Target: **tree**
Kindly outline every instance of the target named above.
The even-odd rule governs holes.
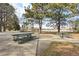
[[[26,13],[22,15],[26,18],[27,18],[28,21],[31,21],[31,24],[32,28],[31,26],[33,32],[34,26],[33,22],[35,21],[33,21],[34,17],[33,18],[34,14],[34,13],[32,9],[31,10],[29,5],[26,9],[25,7],[25,11]],[[27,23],[27,22],[26,21],[26,23]]]
[[[10,30],[14,29],[15,23],[12,22],[17,22],[18,19],[15,13],[15,11],[14,7],[7,3],[0,3],[0,31],[3,31],[1,30],[6,31],[6,29],[10,29]],[[18,25],[20,24],[18,23],[17,23]],[[16,20],[15,21],[15,19],[16,19]],[[17,26],[17,25],[16,24],[16,26]]]
[[[42,24],[42,20],[44,16],[42,12],[42,10],[43,6],[42,8],[43,5],[39,3],[40,4],[32,4],[32,8],[30,9],[29,5],[26,10],[25,8],[26,14],[24,14],[26,18],[29,18],[30,20],[33,19],[38,19],[39,21],[39,29],[41,34]],[[33,25],[33,20],[32,23],[32,30],[34,26]],[[41,9],[41,10],[40,11],[40,9]]]
[[[77,9],[77,5],[75,4],[73,4],[69,3],[71,4],[63,3],[59,4],[61,3],[49,3],[48,6],[48,10],[51,10],[49,14],[48,12],[47,15],[48,17],[52,17],[53,19],[57,21],[58,33],[60,33],[60,25],[62,20],[70,16],[70,14],[76,13]]]
[[[35,16],[37,19],[41,19],[45,17],[49,17],[56,21],[58,29],[57,27],[58,31],[59,34],[60,32],[60,26],[62,20],[63,22],[63,18],[65,21],[65,18],[70,17],[71,17],[72,14],[73,16],[75,12],[76,14],[77,8],[77,4],[69,3],[71,4],[65,3],[60,3],[62,4],[58,3],[44,3],[46,4],[42,3],[34,3],[33,5],[32,3],[32,8],[35,12],[36,13]],[[42,21],[38,22],[40,23],[40,29],[41,31],[41,23],[40,22]],[[40,11],[41,9],[41,13]]]
[[[13,20],[13,24],[11,25],[13,25],[13,29],[16,30],[20,30],[19,20],[18,19],[16,15],[14,13],[12,20],[13,18],[12,22]]]
[[[47,4],[48,3],[32,3],[32,9],[34,12],[34,18],[39,20],[39,31],[41,34],[42,26],[42,20],[45,16],[45,11],[46,9],[45,8]]]
[[[79,19],[75,19],[77,20],[69,20],[70,24],[72,25],[72,29],[75,31],[79,31]]]
[[[77,4],[70,3],[69,5],[68,3],[62,3],[60,4],[60,3],[32,3],[32,8],[31,9],[33,11],[33,13],[30,13],[30,15],[32,15],[32,17],[39,20],[39,29],[40,29],[40,33],[41,33],[41,29],[42,29],[42,20],[44,17],[49,17],[49,18],[52,18],[52,20],[55,20],[57,25],[58,33],[60,33],[60,26],[61,26],[61,22],[66,19],[64,19],[73,16],[76,13],[77,10]],[[32,14],[33,14],[33,15]],[[28,16],[28,15],[27,15]]]

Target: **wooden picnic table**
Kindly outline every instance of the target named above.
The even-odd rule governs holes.
[[[33,38],[32,34],[34,33],[31,32],[23,32],[15,34],[11,35],[13,36],[13,41],[18,41],[18,43],[22,43],[23,42],[32,40]]]

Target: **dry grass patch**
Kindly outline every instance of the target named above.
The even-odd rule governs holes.
[[[52,42],[49,47],[45,50],[43,52],[41,55],[46,56],[79,56],[79,46],[77,46],[71,43],[67,42]]]
[[[71,35],[73,39],[79,39],[79,33],[72,33]]]

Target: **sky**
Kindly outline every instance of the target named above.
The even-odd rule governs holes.
[[[15,9],[15,14],[18,16],[20,23],[21,26],[22,24],[25,20],[22,18],[22,14],[25,13],[24,8],[24,7],[28,7],[30,5],[31,7],[31,4],[29,3],[10,3]]]
[[[30,5],[31,7],[31,4],[29,3],[9,3],[15,8],[15,12],[19,19],[20,23],[19,22],[20,26],[21,26],[26,19],[24,19],[22,18],[22,14],[25,13],[24,8],[25,6],[26,8]],[[73,17],[67,20],[73,20],[71,19],[76,20],[78,18],[79,20],[79,16],[74,16],[76,17]]]

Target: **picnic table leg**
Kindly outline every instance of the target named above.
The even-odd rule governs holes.
[[[17,41],[16,38],[16,36],[13,36],[13,41]]]

